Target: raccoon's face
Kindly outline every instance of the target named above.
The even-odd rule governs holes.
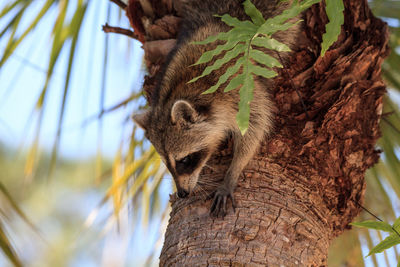
[[[172,106],[170,112],[153,110],[150,110],[142,114],[136,115],[133,118],[136,123],[145,130],[146,137],[150,140],[168,168],[173,177],[177,187],[179,197],[185,197],[192,192],[197,183],[200,172],[210,157],[217,147],[223,137],[223,132],[218,130],[214,124],[205,116],[200,114],[194,109],[190,103],[184,100],[178,100]]]

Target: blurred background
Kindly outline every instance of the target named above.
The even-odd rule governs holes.
[[[143,53],[139,42],[126,36],[102,32],[101,26],[105,24],[130,29],[129,23],[122,9],[108,0],[0,0],[0,266],[157,266],[169,213],[168,197],[174,190],[173,182],[154,150],[131,121],[129,116],[146,105],[141,92],[142,81],[146,71],[143,62]],[[383,150],[380,163],[366,173],[367,189],[364,206],[383,220],[392,223],[400,214],[400,0],[377,0],[369,2],[374,13],[390,25],[392,54],[383,64],[383,76],[388,86],[388,90],[381,127],[383,135],[377,146]],[[330,251],[329,266],[395,266],[399,257],[399,247],[365,258],[371,248],[386,237],[376,230],[352,229],[336,240]],[[357,220],[375,219],[367,213],[362,213]]]

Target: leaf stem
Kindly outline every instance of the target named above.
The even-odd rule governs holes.
[[[360,205],[358,201],[354,200],[352,201],[355,203],[365,211],[372,216],[378,220],[382,222],[384,221],[377,216],[371,212],[363,206],[361,204]],[[392,226],[391,225],[392,230],[400,237],[400,233]]]
[[[123,1],[119,0],[109,0],[119,6],[120,8],[125,9],[126,9],[127,6]]]
[[[110,26],[107,22],[106,24],[102,26],[102,30],[106,33],[115,33],[125,35],[136,40],[139,40],[139,37],[132,31],[131,30],[118,27],[116,27]]]

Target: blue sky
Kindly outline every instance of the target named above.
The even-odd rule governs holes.
[[[106,14],[109,0],[102,0],[103,4],[94,5],[95,1],[91,1],[88,12],[84,20],[74,64],[67,103],[61,142],[60,155],[68,157],[86,157],[95,155],[97,150],[98,121],[94,120],[84,128],[80,127],[84,120],[100,112],[100,89],[102,85],[102,73],[104,54],[104,47],[106,34],[101,31],[101,27],[106,21]],[[53,9],[28,37],[4,66],[0,69],[0,142],[8,146],[16,148],[23,142],[27,148],[31,143],[36,125],[35,119],[30,116],[44,83],[49,55],[51,32],[57,10]],[[115,105],[129,96],[131,92],[140,90],[144,67],[142,63],[143,52],[138,41],[114,34],[109,34],[108,64],[105,91],[105,108]],[[43,149],[50,150],[53,144],[59,115],[65,77],[69,44],[63,50],[50,85],[48,97],[45,106],[45,112],[40,139],[40,144]],[[107,157],[112,157],[118,148],[121,139],[123,124],[128,112],[122,108],[103,117],[102,150]],[[109,24],[128,28],[128,21],[124,15],[119,16],[119,8],[112,3]],[[24,18],[22,24],[29,23],[37,11],[43,1],[36,1]],[[0,50],[4,50],[7,40],[7,36],[0,39]],[[0,29],[8,22],[6,18],[0,21]],[[4,7],[5,1],[0,6]],[[128,127],[133,126],[129,122]]]
[[[100,95],[102,84],[106,34],[101,30],[101,26],[107,22],[111,25],[129,28],[128,20],[116,5],[107,0],[89,1],[88,11],[81,30],[73,67],[59,153],[59,157],[74,159],[90,158],[96,156],[98,147],[98,129],[99,121],[95,119],[84,128],[80,127],[86,119],[100,113]],[[32,143],[34,136],[37,118],[31,115],[45,81],[50,48],[51,32],[58,10],[54,7],[21,45],[0,70],[0,144],[10,148],[27,150]],[[142,59],[143,53],[140,42],[115,34],[109,34],[108,65],[105,80],[105,108],[111,107],[129,97],[131,93],[140,91],[145,70]],[[50,152],[54,143],[65,80],[69,43],[63,49],[50,84],[40,137],[40,149]],[[127,141],[133,126],[132,122],[125,123],[127,115],[139,108],[132,104],[103,116],[103,122],[101,143],[103,156],[112,159],[120,145],[121,140]],[[129,250],[127,254],[128,262],[143,260],[151,250],[156,240],[159,220],[152,220],[146,231],[139,228],[129,234]],[[86,203],[93,203],[84,208],[87,216],[99,202],[105,192],[96,192],[94,205],[89,193],[82,196],[82,192],[72,192],[64,197],[64,202],[80,199]],[[32,20],[44,1],[38,0],[33,3],[23,17],[21,29]],[[97,266],[89,259],[81,259],[78,254],[75,266]],[[9,34],[0,39],[0,50],[3,54]],[[10,16],[0,19],[0,30],[9,22]],[[163,190],[166,197],[161,201],[166,204],[168,192],[171,188],[169,183]],[[123,240],[114,237],[115,240],[104,243],[116,245]],[[110,19],[107,21],[107,6],[111,6]],[[0,11],[8,2],[0,1]],[[132,251],[142,255],[140,260]],[[109,212],[113,207],[107,207]],[[2,261],[0,252],[0,266]],[[67,15],[71,18],[72,12]]]

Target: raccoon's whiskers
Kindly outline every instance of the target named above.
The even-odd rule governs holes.
[[[210,183],[204,182],[206,183],[202,183],[202,186],[208,189],[214,189],[220,185],[219,183]]]
[[[201,193],[202,191],[203,199],[204,200],[206,200],[207,199],[209,194],[201,187],[200,186]]]
[[[206,167],[212,170],[212,171],[216,171],[217,170],[213,167],[207,164],[205,164],[204,167]]]
[[[216,180],[208,179],[202,179],[199,181],[197,182],[204,185],[215,186],[221,185],[219,184],[221,183],[214,181]]]
[[[202,186],[198,184],[196,188],[196,190],[199,194],[199,196],[203,199],[201,200],[206,200],[208,195],[206,191],[201,187]]]

